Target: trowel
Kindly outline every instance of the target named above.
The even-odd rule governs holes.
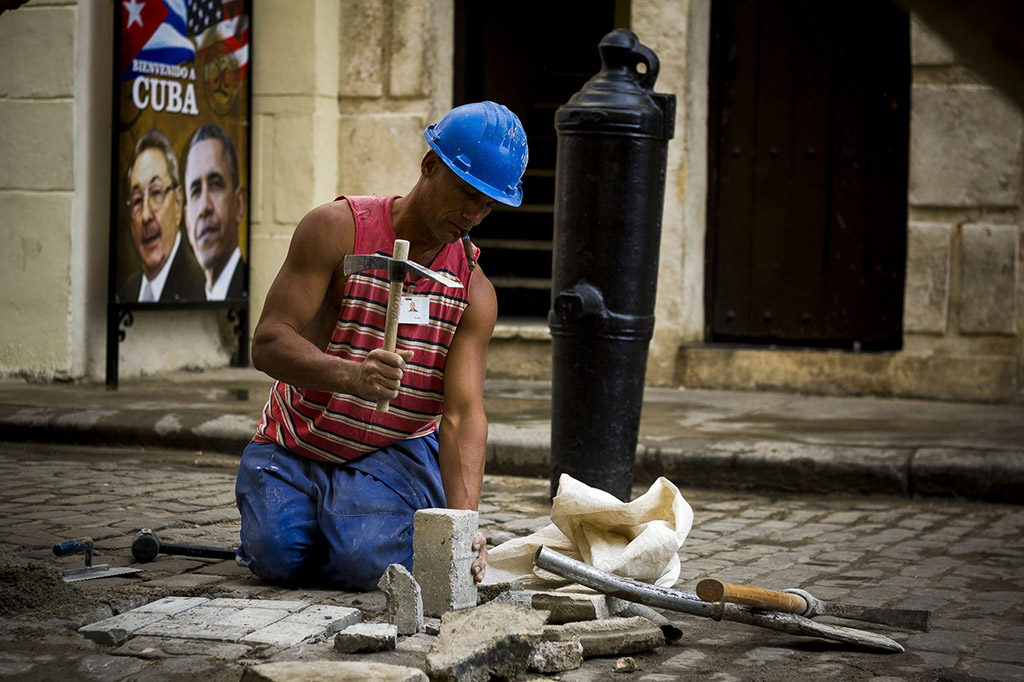
[[[141,572],[139,568],[118,567],[112,568],[107,564],[93,565],[93,540],[88,537],[83,537],[58,543],[53,546],[52,550],[55,556],[60,557],[81,553],[85,553],[85,563],[84,567],[65,570],[62,577],[65,582],[72,582],[131,574]]]

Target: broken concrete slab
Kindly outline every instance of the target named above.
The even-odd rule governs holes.
[[[659,627],[645,618],[638,616],[626,618],[614,617],[600,620],[584,621],[555,625],[544,626],[543,641],[564,641],[578,636],[583,646],[583,657],[618,655],[623,655],[651,650],[665,644],[665,636]]]
[[[247,668],[241,678],[241,682],[430,682],[423,671],[415,668],[372,662],[299,661],[260,664]]]
[[[524,584],[519,581],[502,581],[504,582],[482,583],[477,585],[478,599],[478,604],[489,602],[505,592],[510,591],[519,591],[524,590]]]
[[[399,635],[409,635],[414,634],[422,629],[424,616],[421,588],[412,575],[402,564],[392,564],[385,570],[378,583],[378,587],[387,595],[387,602],[389,622],[396,626]]]
[[[529,671],[546,674],[562,672],[579,668],[583,660],[583,646],[578,636],[566,640],[558,641],[541,641],[536,644],[530,654],[528,665]]]
[[[512,603],[532,608],[550,611],[548,623],[553,624],[608,618],[611,614],[606,595],[571,592],[524,590],[510,590],[497,595],[491,603]]]
[[[413,575],[421,589],[424,615],[438,617],[448,612],[474,607],[477,603],[476,583],[471,568],[477,554],[472,548],[478,529],[478,513],[470,510],[442,509],[419,509],[414,515],[413,558]]]
[[[398,630],[395,625],[388,623],[357,623],[338,632],[334,639],[334,649],[343,653],[368,653],[394,650],[397,645]]]
[[[533,647],[542,637],[544,623],[548,616],[546,612],[509,604],[491,604],[445,614],[442,618],[440,631],[426,658],[427,670],[432,682],[486,682],[493,677],[513,679],[526,670]]]
[[[167,614],[156,612],[142,612],[135,610],[92,623],[79,628],[78,632],[88,639],[103,645],[117,647],[127,641],[143,628],[168,618]]]
[[[326,637],[361,621],[361,614],[357,609],[335,606],[315,605],[294,613],[278,621],[243,637],[239,641],[245,644],[266,644],[280,646],[291,646],[314,637]]]
[[[248,646],[234,643],[160,637],[136,636],[110,653],[114,655],[122,655],[145,659],[160,659],[191,656],[201,656],[207,659],[236,660],[246,655],[252,648]]]

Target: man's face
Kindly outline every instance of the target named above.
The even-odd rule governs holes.
[[[218,276],[238,244],[238,226],[244,211],[245,194],[243,189],[233,186],[228,158],[219,140],[208,139],[200,141],[189,152],[185,174],[187,234],[198,261],[204,269]]]
[[[149,279],[154,278],[169,258],[179,228],[182,204],[180,191],[176,179],[170,177],[165,156],[161,150],[151,148],[143,151],[137,158],[131,174],[129,198],[130,225],[134,241],[141,259],[144,272]]]
[[[496,202],[461,179],[435,156],[436,169],[433,173],[431,198],[432,212],[436,218],[431,228],[434,237],[446,243],[454,243],[482,221],[492,210]]]

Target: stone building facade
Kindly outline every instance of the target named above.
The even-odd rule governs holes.
[[[902,349],[878,353],[745,347],[706,343],[704,300],[708,156],[708,60],[711,0],[634,0],[628,4],[628,25],[662,60],[656,90],[677,95],[676,132],[669,149],[655,333],[649,350],[648,383],[670,386],[789,390],[825,394],[863,394],[980,401],[1024,400],[1024,212],[1022,208],[1022,112],[957,58],[942,39],[916,20],[911,22],[912,53],[907,248]],[[103,379],[110,192],[112,22],[118,4],[104,0],[32,0],[0,19],[0,207],[0,375],[53,380]],[[378,0],[253,0],[253,79],[250,325],[254,324],[297,221],[312,207],[344,193],[404,193],[412,186],[424,147],[421,131],[451,107],[456,21],[455,2]],[[120,347],[120,376],[227,364],[234,343],[229,322],[210,310],[139,314]],[[550,340],[544,323],[500,319],[491,348],[491,378],[547,379],[550,371]]]

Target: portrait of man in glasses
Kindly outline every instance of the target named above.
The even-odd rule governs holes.
[[[177,157],[166,135],[157,129],[151,129],[138,140],[127,174],[128,192],[127,206],[132,237],[141,262],[141,270],[132,274],[121,288],[119,297],[122,302],[170,302],[205,299],[203,272],[189,248],[183,244],[181,229],[183,210],[183,194],[179,180],[179,167]]]

